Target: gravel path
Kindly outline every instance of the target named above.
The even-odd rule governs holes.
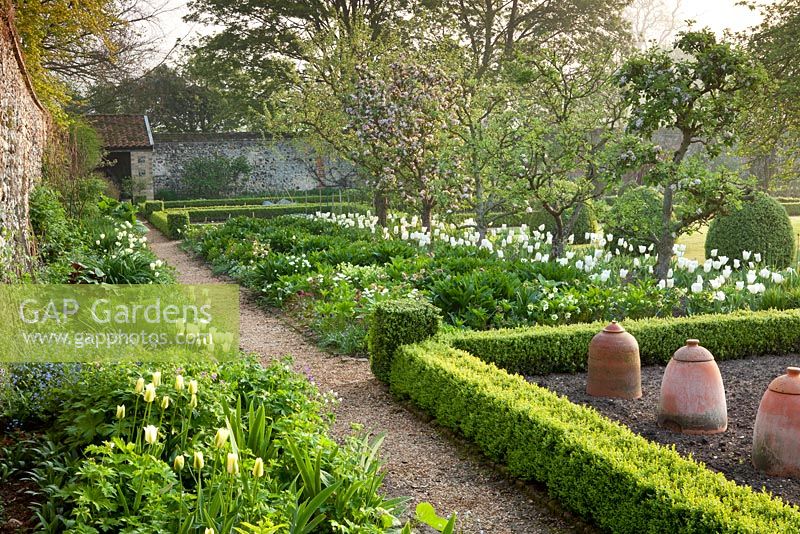
[[[335,356],[319,349],[281,320],[279,315],[269,313],[255,304],[252,297],[242,290],[240,302],[241,315],[240,340],[242,350],[258,353],[266,360],[292,354],[297,370],[311,376],[323,392],[332,389],[340,395],[334,434],[340,437],[348,433],[354,423],[373,433],[387,432],[382,451],[386,474],[385,489],[390,496],[411,496],[410,511],[421,501],[431,502],[442,516],[458,512],[460,531],[471,533],[545,533],[594,532],[561,509],[541,487],[514,481],[478,454],[462,440],[438,428],[393,399],[386,386],[373,377],[365,360]],[[217,283],[225,280],[214,275],[206,264],[181,250],[178,242],[169,240],[150,226],[149,243],[158,256],[176,268],[179,282],[188,284]]]

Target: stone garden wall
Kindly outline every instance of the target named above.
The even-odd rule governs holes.
[[[42,159],[49,121],[47,113],[35,95],[22,58],[13,24],[12,10],[4,0],[0,0],[0,282],[9,280],[13,274],[22,272],[29,262],[32,248],[29,232],[28,203],[29,193],[41,174]]]
[[[292,140],[280,139],[271,141],[263,139],[260,134],[234,132],[230,133],[154,134],[153,164],[153,188],[156,193],[167,191],[181,193],[185,187],[184,165],[193,159],[218,155],[230,158],[244,156],[253,170],[249,176],[244,176],[230,192],[229,197],[278,191],[307,190],[338,185],[351,186],[355,176],[352,167],[343,162],[335,162],[317,157],[312,150]]]

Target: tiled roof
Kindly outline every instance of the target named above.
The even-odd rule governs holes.
[[[105,149],[131,149],[152,148],[153,142],[148,120],[146,115],[112,114],[87,115],[87,119],[97,131],[101,138]]]

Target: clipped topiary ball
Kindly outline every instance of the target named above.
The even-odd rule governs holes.
[[[742,258],[742,251],[747,251],[760,253],[765,263],[777,268],[785,268],[793,262],[795,251],[795,237],[790,218],[781,204],[766,194],[758,193],[751,200],[745,201],[740,208],[726,215],[717,217],[711,222],[705,242],[705,253],[708,258],[712,250],[717,249],[718,255],[733,258]]]
[[[584,244],[589,242],[584,236],[588,233],[593,233],[597,232],[599,228],[593,207],[589,204],[584,204],[579,214],[573,229],[574,241],[575,244]],[[543,224],[545,225],[545,232],[555,233],[555,220],[550,214],[542,209],[536,209],[525,217],[524,221],[531,229],[536,229]],[[564,213],[562,220],[565,226],[572,213],[571,209]]]
[[[650,187],[640,186],[626,189],[618,198],[614,200],[607,212],[606,219],[603,223],[604,231],[613,235],[615,239],[622,238],[635,247],[642,245],[647,246],[653,242],[646,236],[653,235],[660,236],[661,228],[662,198],[657,191]]]

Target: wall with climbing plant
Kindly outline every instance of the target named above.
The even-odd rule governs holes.
[[[13,22],[13,10],[7,2],[0,0],[0,282],[18,276],[28,268],[33,250],[29,231],[28,208],[28,197],[32,187],[41,174],[42,158],[49,123],[48,114],[34,93],[31,81],[26,70]]]

